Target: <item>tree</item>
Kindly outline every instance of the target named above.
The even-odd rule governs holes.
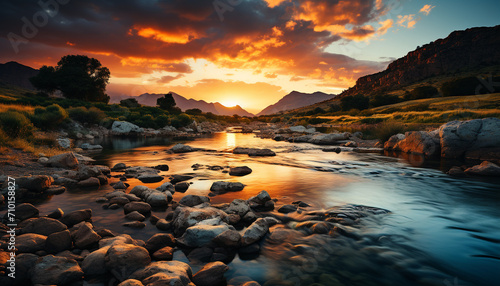
[[[358,95],[348,96],[342,98],[341,101],[341,106],[343,111],[348,111],[352,109],[356,109],[361,110],[367,109],[369,106],[369,98],[359,94]]]
[[[126,107],[131,108],[140,107],[140,105],[137,100],[138,99],[132,98],[127,98],[129,99],[124,99],[120,101],[120,105]]]
[[[164,97],[161,97],[157,99],[157,106],[162,109],[169,111],[173,109],[176,105],[176,103],[171,93],[167,93],[169,94],[165,94]]]
[[[85,101],[100,102],[109,103],[109,96],[105,93],[107,84],[109,83],[110,72],[108,68],[102,66],[100,62],[96,59],[81,55],[68,55],[61,58],[56,67],[45,66],[41,68],[40,73],[36,76],[30,79],[31,82],[37,89],[51,93],[57,90],[61,91],[64,97],[72,99],[77,99]]]
[[[377,107],[387,105],[394,104],[400,102],[400,98],[396,95],[382,94],[378,94],[374,96],[370,101],[373,107]]]
[[[418,99],[431,98],[436,96],[439,95],[439,91],[435,87],[431,86],[419,86],[414,89],[410,92],[406,94],[405,93],[404,99],[407,100],[414,100]]]
[[[188,109],[184,112],[187,114],[194,115],[200,115],[202,114],[202,110],[197,108],[192,108],[194,109]]]

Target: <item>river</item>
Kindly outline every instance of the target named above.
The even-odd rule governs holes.
[[[235,198],[247,199],[264,189],[281,204],[301,200],[318,209],[347,204],[360,204],[391,210],[390,214],[365,218],[355,230],[359,237],[355,240],[342,238],[327,242],[326,256],[310,262],[312,266],[292,264],[286,246],[263,246],[260,256],[249,258],[236,257],[229,265],[228,278],[247,276],[263,284],[271,279],[282,282],[269,282],[265,285],[419,285],[427,283],[431,285],[498,285],[500,278],[500,186],[498,179],[483,180],[467,178],[462,179],[452,178],[437,169],[413,167],[404,160],[378,154],[343,152],[339,154],[321,151],[322,147],[309,144],[295,144],[257,138],[252,134],[228,133],[217,133],[212,136],[189,141],[188,145],[206,150],[182,154],[169,154],[165,152],[175,143],[166,138],[110,139],[98,143],[105,148],[92,156],[98,163],[109,166],[122,162],[129,166],[154,166],[167,163],[171,169],[160,174],[195,174],[191,187],[185,194],[176,193],[173,198],[177,201],[186,194],[207,195],[212,182],[218,180],[238,181],[246,185],[243,191],[211,197],[211,203],[231,202]],[[109,185],[95,191],[81,190],[69,190],[63,194],[35,203],[42,213],[48,213],[59,207],[66,212],[92,207],[94,224],[141,239],[146,239],[159,230],[148,223],[145,229],[135,230],[121,226],[125,221],[122,210],[104,210],[94,199],[113,189]],[[249,166],[254,172],[244,177],[231,177],[226,173],[205,169],[193,170],[191,166],[198,163],[203,165],[234,166]],[[274,157],[254,157],[232,154],[231,149],[238,147],[270,148],[278,154]],[[176,251],[174,259],[189,262],[182,251]],[[128,183],[133,186],[143,183],[129,178]],[[161,183],[144,184],[154,188]],[[193,270],[199,269],[200,265],[192,264]]]

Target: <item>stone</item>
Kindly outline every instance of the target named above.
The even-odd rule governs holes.
[[[457,166],[452,166],[447,173],[449,175],[453,177],[465,177],[466,175],[464,171],[461,167]]]
[[[225,212],[229,214],[236,214],[240,216],[241,217],[245,216],[250,210],[250,207],[248,202],[244,200],[239,199],[235,199],[235,201],[234,199],[226,210],[225,208]]]
[[[185,195],[179,202],[179,204],[184,205],[189,207],[193,207],[200,204],[207,202],[210,202],[210,198],[206,196],[192,195]]]
[[[101,185],[99,179],[95,177],[91,177],[91,178],[86,179],[78,182],[77,185],[78,187],[85,188],[97,188]]]
[[[228,192],[233,192],[240,191],[244,189],[244,185],[243,184],[238,182],[233,182],[217,181],[212,184],[210,191],[216,194],[222,194]]]
[[[141,282],[141,281],[134,279],[128,279],[124,281],[117,285],[120,286],[144,286]]]
[[[172,227],[172,223],[164,219],[159,219],[155,225],[159,230],[167,231],[171,229]]]
[[[127,135],[140,134],[144,132],[144,129],[136,125],[126,121],[114,121],[111,128],[111,131],[113,135]]]
[[[192,152],[196,150],[190,146],[182,144],[175,144],[170,150],[174,153],[183,153]]]
[[[211,242],[214,238],[225,231],[229,229],[228,225],[196,225],[191,227],[187,228],[183,236],[177,239],[177,242],[188,247],[201,247],[206,245]]]
[[[58,256],[48,255],[43,257],[38,258],[32,270],[31,278],[32,284],[53,285],[64,285],[69,284],[72,282],[83,280],[83,271],[75,260]]]
[[[58,209],[54,211],[47,215],[47,217],[55,219],[60,219],[64,214],[64,213],[59,207]]]
[[[150,238],[146,241],[145,248],[151,253],[153,253],[160,249],[168,246],[169,247],[174,247],[176,243],[174,238],[172,234],[161,233],[157,233]]]
[[[292,132],[300,133],[304,133],[306,129],[307,128],[301,125],[297,125],[299,126],[295,126],[289,127],[289,130]]]
[[[354,141],[350,141],[344,144],[346,145],[343,146],[347,147],[351,147],[355,148],[358,147],[358,143]]]
[[[170,200],[171,201],[173,196],[169,193],[163,193],[159,191],[153,190],[152,191],[145,194],[144,198],[147,203],[153,207],[167,207]]]
[[[195,274],[194,274],[192,279],[193,283],[197,286],[213,286],[224,285],[225,283],[224,273],[229,270],[229,267],[225,264],[221,262],[217,261],[218,262],[212,262],[207,264]]]
[[[174,186],[176,192],[180,192],[183,193],[187,191],[190,185],[188,182],[178,182],[180,183],[176,183]]]
[[[323,148],[322,151],[325,152],[334,152],[338,154],[341,153],[342,149],[339,147],[331,147],[329,148]]]
[[[27,189],[28,191],[37,192],[39,193],[44,191],[45,190],[50,187],[50,185],[55,181],[52,177],[44,175],[33,175],[35,176],[18,177],[15,182],[16,182],[17,187]]]
[[[79,165],[77,171],[78,180],[84,180],[92,177],[96,177],[100,175],[102,175],[102,173],[99,168],[98,168],[94,166],[83,165]]]
[[[269,194],[264,190],[257,195],[252,197],[247,201],[252,202],[254,202],[259,204],[263,204],[271,200],[271,198]]]
[[[229,175],[234,176],[244,176],[249,174],[253,172],[252,171],[249,167],[245,166],[241,166],[243,167],[238,167],[230,168]]]
[[[174,186],[171,182],[168,182],[164,183],[160,186],[155,189],[162,192],[167,192],[167,191],[172,193],[175,192],[174,187]]]
[[[47,238],[45,242],[45,250],[49,253],[56,254],[65,250],[70,250],[72,246],[72,242],[71,237],[69,230],[63,230],[65,231],[56,232],[51,234],[47,236]]]
[[[260,149],[252,148],[248,153],[249,156],[276,156],[276,153],[273,151],[269,149]]]
[[[145,216],[149,216],[151,213],[151,205],[147,204],[149,203],[141,202],[131,202],[123,206],[125,214],[127,214],[131,212],[136,211],[140,213]]]
[[[142,281],[144,285],[148,285],[150,283],[151,286],[156,285],[168,285],[191,286],[193,285],[191,281],[192,275],[192,271],[189,265],[183,262],[177,261],[159,261],[157,262],[153,262],[144,268],[140,269],[134,273],[128,278],[132,279],[136,279]]]
[[[134,221],[143,221],[145,220],[145,216],[136,211],[135,211],[128,213],[125,217],[126,219]]]
[[[189,180],[193,178],[193,176],[187,175],[172,175],[170,179],[170,183],[175,184],[179,182],[185,181]]]
[[[118,163],[114,165],[111,169],[113,171],[118,171],[126,169],[127,167],[125,163]]]
[[[480,165],[477,165],[469,168],[465,170],[466,175],[485,176],[489,176],[500,177],[500,166],[497,165],[493,163],[487,161],[483,161]]]
[[[105,266],[107,270],[113,274],[118,281],[123,281],[136,271],[142,268],[147,266],[151,263],[151,259],[147,250],[142,247],[129,244],[113,244],[108,250],[105,255]]]
[[[142,174],[137,177],[141,182],[146,183],[155,183],[164,180],[164,177],[161,176],[157,174],[151,173],[145,173],[143,174]]]
[[[81,267],[84,272],[86,277],[91,277],[106,274],[107,270],[105,264],[105,256],[110,247],[111,246],[106,246],[96,250],[92,252],[84,258],[81,264]]]
[[[314,135],[308,142],[313,144],[322,145],[331,145],[338,144],[339,141],[348,140],[350,136],[350,133],[346,132],[342,133],[338,133],[322,134]]]
[[[161,171],[167,171],[169,170],[169,166],[165,164],[161,164],[154,167],[154,168]]]
[[[392,135],[384,144],[384,149],[387,150],[391,150],[395,147],[398,142],[405,139],[406,138],[404,134],[398,133],[400,134]]]
[[[281,206],[278,210],[278,212],[283,213],[288,213],[295,212],[297,210],[297,206],[296,205],[292,205],[289,204]]]
[[[152,254],[152,258],[155,260],[172,260],[173,256],[174,249],[172,247],[166,246],[156,251]]]
[[[66,191],[66,187],[57,185],[52,185],[44,191],[46,194],[51,195],[58,195],[64,193]]]
[[[173,224],[176,233],[181,233],[188,228],[204,220],[214,219],[218,219],[224,222],[228,222],[228,217],[226,213],[218,209],[212,207],[196,208],[180,206],[175,210]]]
[[[64,149],[67,149],[71,148],[71,140],[68,138],[59,138],[55,140],[57,141],[57,142],[60,147]]]
[[[92,226],[90,223],[86,222],[80,226],[76,232],[74,239],[75,243],[75,246],[80,249],[84,249],[97,243],[101,238],[92,228]]]
[[[133,221],[131,222],[127,222],[123,224],[123,226],[133,228],[140,229],[146,227],[146,224],[143,222],[137,221]]]
[[[109,201],[109,205],[116,204],[120,206],[126,205],[126,204],[130,202],[130,201],[127,197],[123,196],[118,196],[111,198]]]
[[[238,231],[229,229],[216,236],[213,240],[213,242],[214,242],[221,246],[226,247],[233,247],[235,248],[240,246],[241,239],[241,235]]]
[[[100,145],[95,145],[88,143],[85,143],[81,144],[80,148],[84,150],[97,150],[102,149],[104,148]]]
[[[60,221],[68,227],[70,227],[83,221],[90,221],[92,216],[92,210],[90,209],[86,209],[82,210],[78,210],[64,215],[60,220]]]
[[[22,229],[22,233],[34,233],[43,235],[47,236],[53,233],[62,231],[67,229],[67,226],[59,221],[58,220],[46,217],[42,217],[38,218],[31,218],[24,221],[18,225]]]
[[[263,238],[268,231],[269,229],[268,225],[265,219],[261,218],[259,218],[248,227],[245,231],[242,237],[242,244],[245,245],[249,245],[258,241]]]
[[[16,243],[15,245],[18,250],[19,253],[33,253],[44,249],[45,247],[45,242],[47,238],[46,236],[38,234],[28,233],[27,234],[23,234],[16,237]]]
[[[15,218],[21,221],[22,221],[29,218],[36,217],[39,215],[39,211],[36,207],[29,203],[20,203],[22,204],[17,205],[14,214],[15,212]],[[4,217],[4,219],[7,219],[7,213]]]
[[[397,150],[407,153],[419,154],[431,157],[439,154],[440,152],[439,138],[432,136],[432,134],[428,132],[420,131],[414,131],[410,132],[405,132],[405,139],[399,141],[392,149]]]
[[[77,167],[79,163],[77,158],[73,152],[68,152],[70,153],[65,153],[57,155],[52,156],[48,159],[47,164],[53,167],[56,167],[69,169],[73,169]]]
[[[116,189],[124,190],[128,188],[129,187],[127,183],[126,185],[123,181],[119,181],[113,185],[113,187],[116,191]]]

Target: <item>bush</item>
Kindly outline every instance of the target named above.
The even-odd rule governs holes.
[[[14,138],[22,137],[23,138],[28,137],[32,135],[33,125],[27,117],[21,113],[14,111],[8,111],[0,113],[0,126],[4,133],[8,136]]]
[[[170,120],[168,116],[164,115],[159,115],[161,116],[156,117],[155,122],[158,128],[162,128],[170,124]]]
[[[125,107],[132,108],[138,107],[142,106],[138,103],[137,99],[133,98],[129,98],[120,101],[120,105]]]
[[[70,118],[81,123],[96,124],[100,123],[106,116],[106,114],[101,110],[95,107],[90,107],[92,108],[88,109],[84,107],[77,107],[73,108],[68,108],[68,113]]]
[[[369,106],[369,98],[359,94],[358,95],[350,96],[343,97],[341,100],[341,107],[343,111],[348,111],[354,109],[363,110],[368,108]]]
[[[376,127],[373,132],[374,136],[382,142],[386,142],[391,136],[400,133],[404,133],[408,131],[408,127],[403,124],[395,122],[385,122]]]
[[[414,89],[410,92],[405,94],[404,99],[407,100],[412,100],[430,98],[437,96],[439,93],[438,89],[432,86],[421,86]]]
[[[399,102],[401,101],[399,97],[397,95],[379,94],[377,95],[375,95],[370,101],[372,106],[375,107],[381,106],[394,104]]]
[[[476,77],[466,77],[462,78],[453,80],[443,83],[441,90],[444,96],[455,96],[472,95],[476,94],[476,88],[481,87],[481,83],[479,81]]]
[[[200,115],[202,114],[202,110],[197,108],[192,108],[194,109],[188,109],[184,112],[187,114],[192,115]]]
[[[185,114],[186,113],[181,113],[172,119],[171,122],[172,126],[178,128],[187,126],[192,123],[192,120],[189,115]]]
[[[32,116],[31,120],[36,127],[46,130],[49,129],[53,129],[59,126],[62,122],[68,118],[68,114],[65,109],[64,110],[60,105],[54,104],[44,108],[39,107],[35,109],[34,115]]]

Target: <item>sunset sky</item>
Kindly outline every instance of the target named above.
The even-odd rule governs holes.
[[[447,36],[451,31],[480,26],[494,26],[500,24],[500,5],[498,1],[420,0],[405,1],[387,0],[316,0],[164,0],[122,0],[118,1],[102,0],[7,0],[1,0],[0,19],[0,62],[16,61],[39,69],[43,65],[55,65],[62,56],[69,54],[83,54],[96,58],[110,69],[112,75],[107,94],[136,96],[146,92],[155,93],[175,92],[185,97],[232,105],[238,104],[249,111],[255,113],[272,104],[291,91],[338,93],[354,84],[358,77],[385,69],[389,62],[424,44]],[[47,3],[43,9],[39,3]]]

